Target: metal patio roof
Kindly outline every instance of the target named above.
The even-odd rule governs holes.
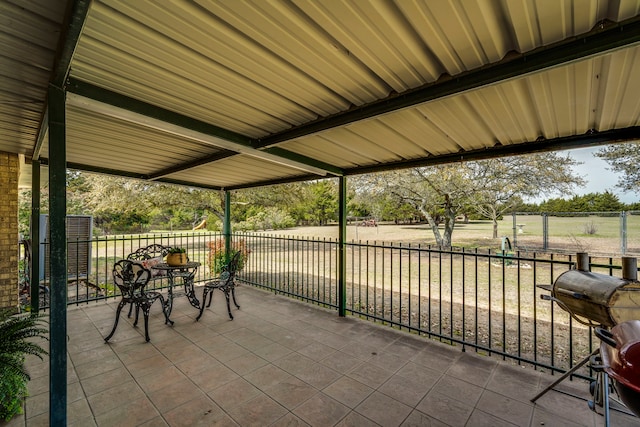
[[[0,0],[0,151],[20,154],[26,166],[32,159],[48,164],[47,88],[50,84],[67,90],[67,159],[69,168],[214,189],[233,189],[329,176],[358,174],[396,168],[586,146],[640,138],[640,0],[395,0],[213,0],[209,1],[45,0]],[[20,180],[28,182],[29,167]]]

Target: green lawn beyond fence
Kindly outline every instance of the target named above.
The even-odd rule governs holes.
[[[583,252],[604,255],[640,255],[640,211],[625,211],[627,212],[585,213],[557,213],[529,214],[519,213],[513,214],[511,218],[506,217],[501,223],[501,233],[512,237],[513,244],[521,250],[568,252],[574,253]]]

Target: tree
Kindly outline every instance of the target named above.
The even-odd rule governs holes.
[[[330,220],[335,218],[337,214],[337,186],[334,180],[320,180],[309,185],[310,194],[311,198],[308,200],[309,204],[309,211],[313,220],[320,225],[325,225]]]
[[[87,211],[93,215],[96,224],[107,230],[126,232],[139,231],[151,224],[162,227],[175,228],[190,228],[203,217],[216,217],[221,224],[224,214],[224,192],[124,178],[92,174],[84,174],[88,189],[84,195]],[[210,218],[210,224],[215,224],[214,218]]]
[[[88,190],[88,186],[85,179],[85,175],[75,171],[67,170],[66,177],[66,181],[67,214],[72,215],[84,215],[87,209],[86,202],[86,194]],[[29,230],[31,214],[31,204],[32,190],[23,190],[19,192],[18,207],[19,231],[22,236],[29,237]],[[48,182],[40,188],[40,213],[44,214],[48,213],[49,191]]]
[[[270,228],[283,228],[292,226],[302,221],[310,219],[307,200],[310,196],[307,183],[288,183],[257,188],[244,189],[235,193],[233,201],[232,218],[242,229],[251,230]]]
[[[625,204],[619,201],[618,197],[610,192],[606,191],[603,193],[591,193],[583,195],[577,195],[568,200],[560,198],[555,199],[551,199],[540,204],[540,212],[618,212],[625,209]]]
[[[214,216],[220,219],[224,217],[224,193],[220,191],[206,190],[139,180],[73,171],[68,171],[67,176],[67,210],[69,214],[91,214],[94,218],[94,224],[105,231],[122,232],[142,231],[152,223],[160,221],[161,225],[171,227],[191,227],[196,219],[208,216]],[[30,193],[25,193],[24,203]],[[43,199],[47,195],[43,190]]]
[[[473,191],[469,178],[465,173],[461,173],[462,167],[458,164],[453,165],[442,165],[394,171],[360,177],[358,183],[359,191],[367,191],[381,198],[385,194],[392,196],[401,203],[407,203],[420,213],[427,221],[431,229],[437,244],[442,247],[450,247],[456,216],[465,209]],[[441,232],[439,223],[443,223],[443,228]]]
[[[568,193],[573,186],[582,184],[584,180],[572,173],[571,167],[577,163],[569,156],[564,157],[554,153],[544,153],[521,156],[418,168],[409,170],[388,172],[360,178],[356,181],[357,191],[362,194],[372,194],[379,200],[390,196],[398,200],[398,206],[408,203],[428,221],[438,246],[450,247],[456,216],[474,211],[484,217],[491,219],[494,223],[493,237],[497,238],[497,221],[503,214],[522,202],[522,197],[530,197],[557,192]]]
[[[622,175],[618,181],[618,185],[623,191],[627,192],[638,191],[640,184],[640,142],[635,142],[617,145],[608,145],[597,151],[594,155],[606,161],[610,166],[612,171]]]
[[[579,163],[569,156],[563,156],[557,153],[549,152],[502,158],[484,160],[465,164],[470,181],[473,188],[473,201],[470,205],[474,211],[493,221],[493,238],[498,238],[498,219],[506,212],[510,210],[524,197],[536,197],[542,194],[570,193],[574,185],[584,185],[584,180],[573,173],[571,167]]]

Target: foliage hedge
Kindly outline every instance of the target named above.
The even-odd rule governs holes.
[[[28,395],[27,390],[27,381],[20,375],[4,366],[0,366],[0,420],[9,421],[17,414],[22,413],[22,405],[24,398]],[[22,358],[20,363],[24,363],[24,358]]]
[[[238,264],[238,271],[242,270],[248,259],[250,252],[249,248],[248,248],[244,239],[240,239],[232,241],[231,252],[228,259],[225,250],[225,242],[224,238],[219,238],[207,243],[209,249],[208,260],[210,271],[213,275],[218,275],[221,273],[222,269],[227,263],[237,252],[241,253]]]

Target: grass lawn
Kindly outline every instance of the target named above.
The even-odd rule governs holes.
[[[508,237],[511,244],[519,250],[530,251],[554,251],[568,253],[585,252],[600,256],[621,256],[621,220],[619,216],[607,217],[592,216],[584,217],[548,217],[547,245],[545,249],[543,237],[543,218],[539,215],[518,215],[515,226],[511,215],[498,222],[498,238],[493,238],[493,225],[491,221],[471,221],[467,223],[456,223],[451,243],[456,247],[475,248],[498,250],[502,249],[503,237]],[[359,225],[347,225],[347,241],[378,242],[435,245],[436,241],[428,224],[417,224],[399,225],[382,223],[377,227],[366,227]],[[337,224],[321,227],[296,227],[291,229],[262,231],[260,233],[282,236],[314,238],[321,239],[325,238],[338,239],[338,230]],[[640,255],[640,216],[628,216],[626,227],[627,246],[626,255]]]

